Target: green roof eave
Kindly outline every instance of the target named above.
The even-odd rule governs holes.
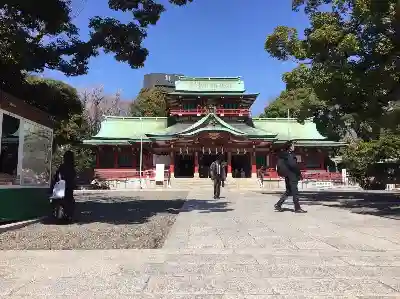
[[[349,145],[345,142],[340,142],[332,141],[324,139],[318,140],[319,139],[313,140],[305,140],[291,139],[291,141],[294,141],[296,145],[304,147],[312,147],[316,146],[321,147],[341,147]],[[278,144],[287,142],[289,140],[276,140],[278,141],[274,142]]]
[[[85,145],[99,146],[102,145],[130,145],[133,143],[141,142],[145,143],[150,142],[152,141],[146,137],[144,138],[121,139],[101,138],[94,138],[82,141],[82,144]]]
[[[248,135],[247,133],[247,137],[250,139],[257,139],[268,140],[275,141],[277,140],[276,135]]]
[[[92,145],[96,146],[103,145],[129,145],[129,141],[125,139],[90,139],[86,140],[83,140],[82,144],[85,145]]]
[[[165,134],[157,133],[150,133],[146,134],[147,138],[172,138],[177,135],[175,134],[177,133],[169,133]]]
[[[152,135],[148,137],[149,139],[149,141],[170,141],[178,139],[175,137],[177,136],[165,135]]]
[[[147,143],[145,142],[150,142],[152,141],[148,138],[146,137],[144,138],[135,138],[131,139],[127,142],[129,142],[129,144],[141,142]]]

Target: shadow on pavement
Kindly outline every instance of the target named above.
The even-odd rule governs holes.
[[[145,198],[141,195],[137,196],[127,196],[125,195],[121,197],[100,195],[95,195],[78,197],[75,204],[75,210],[74,223],[80,225],[98,222],[119,225],[146,223],[152,217],[158,214],[178,214],[181,212],[186,212],[195,210],[199,210],[203,213],[220,212],[230,211],[230,209],[225,209],[228,203],[219,201],[195,200],[186,198],[187,194],[183,196],[172,196],[166,200],[158,199]],[[51,225],[57,222],[50,217],[46,217],[41,223]],[[185,206],[181,209],[187,200],[190,204]]]
[[[229,202],[225,201],[211,200],[206,200],[188,199],[186,204],[184,208],[181,212],[188,212],[196,210],[201,212],[199,213],[225,212],[233,211],[233,209],[229,208],[228,207]]]
[[[353,213],[370,215],[395,219],[400,220],[400,194],[388,192],[364,191],[352,192],[344,191],[340,192],[330,191],[323,191],[319,192],[300,192],[300,199],[303,205],[322,205],[328,207],[339,208],[348,210]]]

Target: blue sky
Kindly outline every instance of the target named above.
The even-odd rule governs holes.
[[[268,34],[272,33],[274,28],[279,25],[286,25],[303,30],[308,23],[307,18],[301,13],[295,13],[291,11],[291,0],[195,0],[193,4],[183,7],[168,7],[168,11],[163,14],[157,25],[150,28],[145,44],[150,53],[143,69],[132,70],[127,64],[117,62],[111,55],[102,55],[91,59],[89,74],[82,76],[68,78],[57,72],[46,71],[45,76],[63,80],[79,89],[88,88],[103,85],[106,92],[111,94],[121,89],[124,100],[132,100],[141,88],[144,74],[153,72],[180,73],[190,76],[242,76],[248,92],[259,92],[260,96],[253,106],[253,114],[259,114],[271,99],[278,95],[285,88],[281,78],[283,73],[292,69],[295,65],[291,62],[282,62],[272,58],[264,50],[264,43]],[[77,15],[73,22],[79,27],[83,38],[88,35],[87,25],[90,17],[97,15],[104,16],[116,16],[122,21],[129,21],[130,13],[118,13],[110,11],[106,0],[73,0],[73,11]]]

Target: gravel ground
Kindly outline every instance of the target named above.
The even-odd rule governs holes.
[[[117,249],[140,248],[150,249],[161,248],[176,217],[187,196],[187,192],[180,192],[169,191],[165,192],[114,192],[76,196],[76,223],[65,225],[59,225],[45,221],[16,230],[0,233],[0,250],[51,249],[55,250],[64,249]]]

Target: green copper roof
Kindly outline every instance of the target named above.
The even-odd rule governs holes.
[[[102,121],[100,131],[89,140],[84,140],[83,143],[92,145],[116,143],[123,144],[128,144],[130,141],[143,139],[144,141],[148,141],[146,133],[150,131],[158,131],[164,129],[167,124],[167,118],[163,117],[159,118],[145,117],[142,118],[138,117],[120,117],[108,116]]]
[[[228,132],[236,136],[245,136],[250,139],[265,139],[277,142],[284,142],[288,140],[297,140],[297,144],[304,146],[342,146],[346,144],[329,141],[318,132],[314,123],[308,120],[303,124],[298,123],[295,119],[277,118],[254,118],[252,121],[254,126],[248,124],[244,122],[227,122],[213,113],[212,112],[195,123],[178,123],[167,128],[167,118],[137,117],[118,117],[108,116],[102,121],[100,130],[98,134],[83,142],[88,145],[120,145],[138,142],[142,137],[144,142],[150,142],[154,140],[169,140],[187,136],[192,136],[201,132],[217,131]]]
[[[282,141],[295,140],[310,140],[317,141],[326,140],[326,138],[321,135],[316,128],[316,125],[311,121],[307,121],[303,124],[298,123],[296,119],[278,118],[253,118],[253,122],[255,127],[268,131],[271,131],[277,134],[277,139]]]
[[[232,123],[231,125],[237,129],[241,130],[243,132],[250,138],[259,139],[257,138],[265,139],[263,138],[271,139],[271,138],[275,139],[276,137],[276,133],[269,131],[263,130],[263,129],[251,126],[243,122],[238,122],[236,123]]]

